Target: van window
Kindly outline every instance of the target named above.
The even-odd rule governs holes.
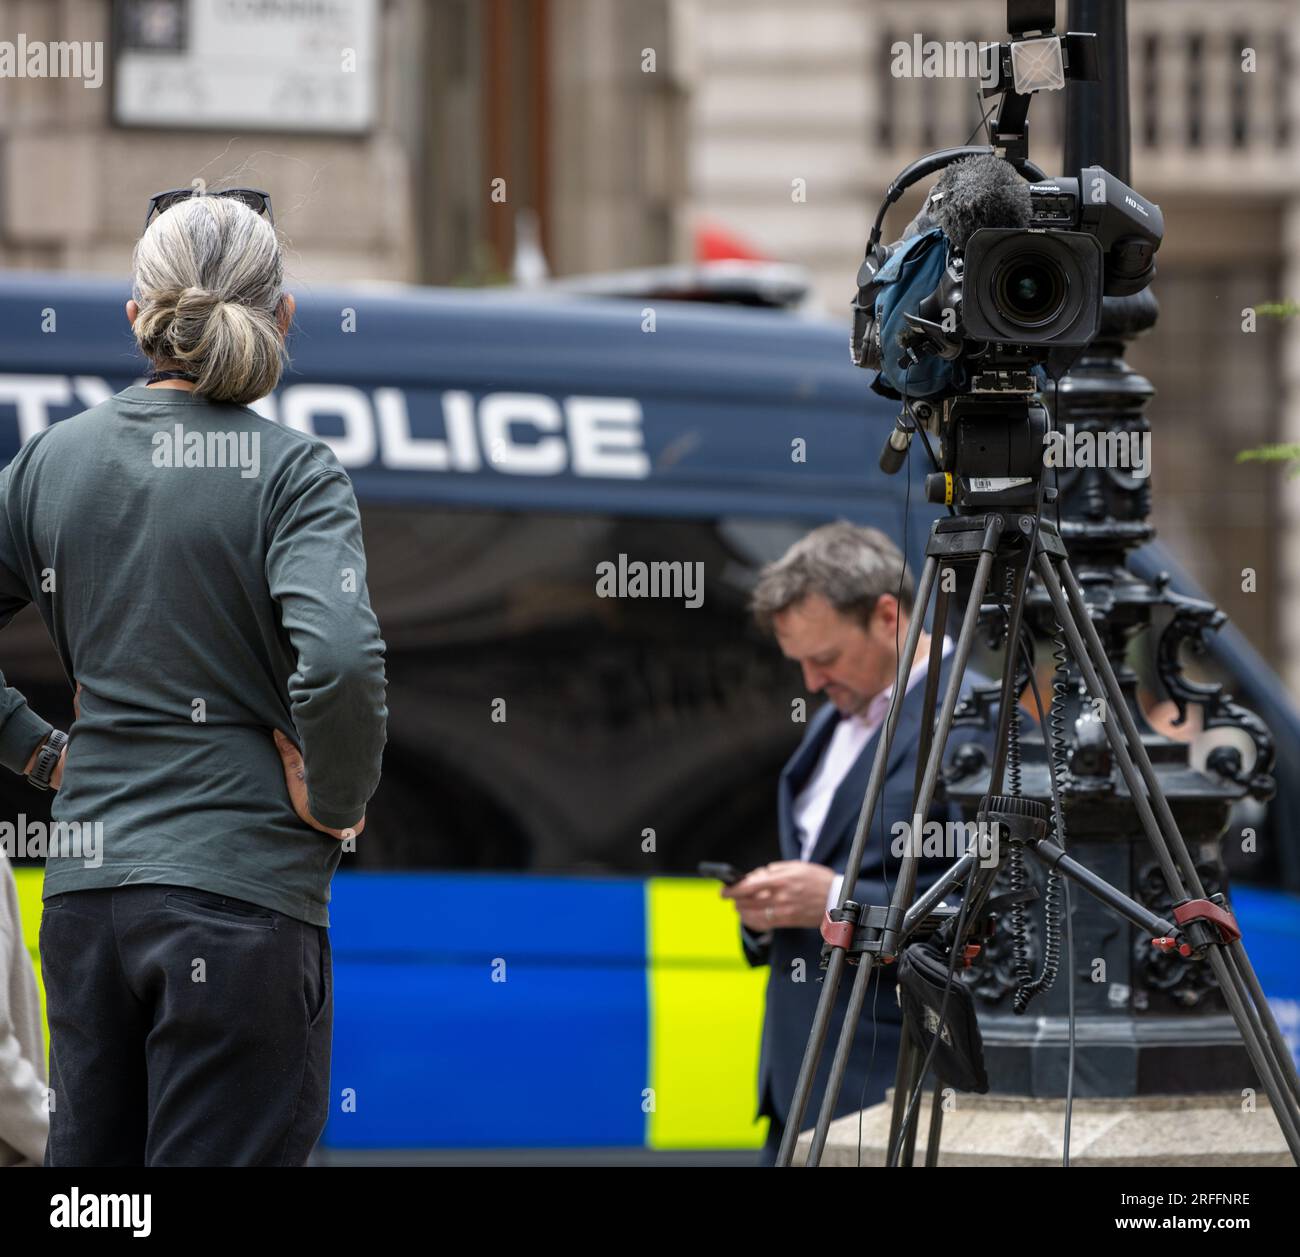
[[[574,871],[654,875],[693,873],[700,859],[726,860],[745,868],[776,858],[776,787],[779,770],[804,732],[794,700],[807,699],[798,669],[751,625],[746,602],[757,569],[810,527],[811,521],[704,521],[366,507],[363,511],[369,590],[386,641],[390,713],[383,779],[352,867]]]
[[[751,624],[746,601],[756,570],[818,521],[695,520],[372,506],[362,506],[370,594],[386,644],[389,716],[383,779],[368,811],[367,829],[343,868],[579,872],[648,876],[693,874],[700,860],[728,861],[746,869],[777,858],[776,794],[779,771],[805,731],[794,702],[810,717],[821,700],[805,693],[799,671]],[[45,717],[66,728],[72,717],[69,687],[40,617],[28,606],[4,629],[5,677]],[[48,822],[50,796],[7,772],[0,775],[0,818]]]

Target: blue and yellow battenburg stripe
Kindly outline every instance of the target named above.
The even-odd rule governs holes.
[[[750,969],[742,956],[735,905],[720,898],[718,882],[667,878],[646,881],[647,975],[650,1036],[650,1074],[656,1102],[646,1132],[646,1145],[657,1150],[760,1147],[766,1134],[767,1119],[756,1122],[758,1063],[767,968]]]
[[[691,879],[590,878],[483,874],[372,874],[338,873],[331,906],[335,993],[332,1111],[322,1142],[338,1149],[644,1147],[661,1150],[760,1147],[767,1121],[753,1121],[766,968],[750,969],[742,959],[733,905],[720,899],[718,883]],[[1300,1041],[1300,971],[1293,961],[1300,938],[1300,897],[1238,886],[1233,905],[1252,942],[1252,959],[1287,1035]],[[40,868],[15,869],[24,936],[39,978]]]
[[[741,954],[734,906],[720,898],[716,881],[465,874],[342,872],[334,878],[331,908],[335,1009],[331,1115],[322,1142],[338,1149],[589,1147],[647,1147],[659,1150],[760,1147],[767,1122],[753,1120],[766,969],[749,969]],[[39,975],[40,868],[15,870],[27,944]]]

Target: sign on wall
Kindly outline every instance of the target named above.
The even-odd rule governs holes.
[[[115,121],[122,125],[174,128],[234,127],[257,130],[355,134],[367,131],[374,123],[376,74],[376,0],[116,0],[113,47],[113,104]]]

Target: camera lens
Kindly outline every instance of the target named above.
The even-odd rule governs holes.
[[[982,228],[972,233],[964,247],[964,298],[962,306],[962,324],[967,340],[1026,346],[1081,346],[1097,335],[1101,311],[1103,254],[1096,236],[1083,232]]]
[[[1064,273],[1055,259],[1039,253],[1022,253],[1014,256],[998,269],[994,279],[994,296],[996,307],[1003,316],[1023,326],[1030,327],[1039,326],[1055,318],[1064,304],[1068,285]]]

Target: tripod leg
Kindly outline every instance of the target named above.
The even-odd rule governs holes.
[[[932,713],[936,710],[938,695],[939,673],[942,661],[942,644],[947,625],[949,595],[945,585],[946,574],[955,570],[948,565],[941,565],[935,603],[928,668],[922,706],[923,712]],[[922,727],[912,796],[918,795],[922,785],[924,766],[928,761],[933,735],[933,727],[925,720]]]
[[[912,822],[912,840],[902,862],[892,901],[894,907],[905,911],[915,897],[916,871],[922,834],[921,830],[933,802],[961,686],[966,673],[978,628],[978,621],[1001,530],[1001,520],[995,516],[986,533],[954,654],[954,660],[937,725],[935,729],[920,790],[914,800]],[[888,941],[892,923],[885,932]]]
[[[932,1100],[932,1106],[925,1158],[925,1165],[928,1169],[937,1166],[942,1132],[944,1095],[937,1079]]]
[[[984,864],[976,873],[969,891],[970,902],[967,906],[967,930],[971,929],[978,920],[985,904],[994,887],[1001,864],[1001,852],[998,851],[993,864]],[[954,945],[959,947],[964,946],[965,938],[954,940]],[[977,862],[983,863],[977,855]]]
[[[1293,1092],[1300,1095],[1300,1081],[1290,1048],[1282,1036],[1242,941],[1238,938],[1228,948],[1229,955],[1236,963],[1237,973],[1255,1006],[1260,1010],[1266,1032],[1275,1053],[1279,1058]]]
[[[834,947],[831,952],[810,1034],[801,1065],[776,1161],[776,1167],[789,1167],[823,1050],[846,959],[844,947]],[[893,703],[886,718],[846,866],[838,906],[842,907],[853,895],[865,848],[869,826],[883,787],[888,758],[901,712],[902,703]],[[934,557],[926,557],[904,648],[900,653],[895,684],[897,693],[903,691],[916,653],[938,564]],[[864,955],[859,963],[856,981],[863,984],[863,995],[874,961],[872,955]],[[810,1152],[809,1166],[818,1163]]]
[[[1136,754],[1149,770],[1151,765],[1080,592],[1067,565],[1062,561],[1063,575],[1072,582],[1077,599],[1068,600],[1049,555],[1039,554],[1039,571],[1059,622],[1091,694],[1105,697],[1123,731],[1123,736],[1107,718],[1101,722],[1140,819],[1173,897],[1185,896],[1184,881],[1172,859],[1133,761]],[[1245,995],[1217,944],[1209,949],[1210,962],[1257,1074],[1270,1097],[1279,1124],[1296,1161],[1300,1165],[1300,1111],[1294,1091],[1285,1085],[1287,1077],[1268,1036],[1260,1033],[1259,1023],[1272,1016],[1266,1005],[1252,1017]],[[1166,813],[1169,806],[1151,768],[1150,793]],[[1080,632],[1082,623],[1098,662],[1097,668]],[[1184,857],[1188,854],[1178,834]],[[1128,743],[1136,748],[1131,756]]]
[[[839,906],[853,898],[871,823],[877,807],[903,706],[902,701],[891,702],[877,748],[867,791],[860,810],[841,888]],[[928,557],[924,566],[904,647],[899,657],[894,690],[895,695],[903,694],[912,668],[924,622],[925,609],[932,591],[938,566],[937,560]]]
[[[1019,671],[1019,659],[1018,652],[1022,626],[1025,592],[1034,556],[1027,550],[1024,563],[1017,571],[1006,632],[1005,662],[1002,676],[994,750],[994,757],[990,772],[988,792],[990,796],[1001,794],[1002,790],[1010,740],[1011,724],[1019,697],[1015,684]]]
[[[1060,568],[1062,586],[1088,645],[1095,657],[1106,662],[1099,670],[1106,687],[1107,702],[1115,709],[1125,736],[1133,748],[1134,758],[1150,793],[1164,833],[1183,873],[1183,882],[1196,898],[1205,898],[1204,887],[1159,783],[1148,755],[1105,655],[1103,644],[1087,610],[1086,600],[1067,561],[1061,561]],[[1300,1081],[1292,1054],[1281,1033],[1241,941],[1236,939],[1230,946],[1238,988],[1247,994],[1254,1005],[1272,1056],[1292,1095],[1298,1101],[1294,1116],[1296,1123],[1300,1128]]]
[[[1276,1111],[1279,1103],[1274,1094],[1287,1095],[1280,1065],[1266,1038],[1255,1008],[1242,996],[1237,973],[1231,967],[1232,953],[1215,945],[1209,949],[1211,964],[1262,1084],[1268,1092]],[[1158,937],[1176,931],[1177,927],[1130,898],[1078,862],[1069,857],[1054,843],[1042,840],[1028,848],[1032,855],[1082,887],[1110,909],[1153,937]],[[1290,1132],[1300,1133],[1300,1126],[1289,1111],[1278,1112],[1278,1121],[1290,1145]]]
[[[916,1048],[912,1040],[909,1026],[905,1018],[900,1033],[899,1052],[895,1076],[894,1096],[886,1152],[886,1165],[893,1164],[894,1150],[898,1142],[908,1097],[908,1083],[912,1073]]]
[[[890,1136],[887,1146],[885,1166],[901,1165],[900,1155],[904,1155],[914,1126],[908,1116],[910,1098],[921,1083],[924,1066],[924,1060],[920,1045],[912,1042],[904,1070],[900,1053],[900,1066],[896,1074],[896,1084],[895,1099]]]
[[[1255,997],[1254,990],[1258,988],[1258,981],[1252,970],[1250,974],[1254,987],[1242,972],[1238,959],[1245,959],[1246,954],[1239,939],[1230,947],[1213,947],[1211,959],[1219,958],[1223,963],[1223,973],[1215,966],[1216,976],[1222,987],[1226,976],[1230,986],[1239,996],[1244,1013],[1250,1020],[1281,1091],[1294,1097],[1294,1092],[1289,1090],[1291,1077],[1295,1074],[1294,1060],[1284,1040],[1280,1045],[1274,1042],[1272,1032],[1280,1033],[1261,989]],[[1300,1122],[1293,1107],[1289,1112],[1292,1126],[1300,1137]],[[1300,1165],[1300,1151],[1295,1151],[1296,1161]],[[1283,1119],[1283,1114],[1278,1114],[1279,1124]],[[1266,1086],[1265,1080],[1261,1075],[1261,1083]]]
[[[1220,988],[1236,1022],[1261,1084],[1270,1098],[1275,1116],[1296,1162],[1300,1166],[1300,1125],[1295,1116],[1295,1098],[1286,1089],[1280,1065],[1260,1024],[1262,1017],[1268,1014],[1267,1003],[1261,1009],[1254,1006],[1243,995],[1238,985],[1239,976],[1230,965],[1230,958],[1218,945],[1209,947],[1208,956]]]
[[[902,1112],[899,1111],[899,1091],[896,1091],[895,1112],[899,1119],[896,1133],[891,1129],[891,1137],[887,1146],[886,1167],[894,1167],[906,1164],[910,1157],[909,1149],[913,1141],[915,1129],[915,1107],[913,1097],[922,1084],[925,1070],[925,1058],[920,1044],[913,1044],[913,1049],[909,1056],[906,1074],[900,1068],[897,1080],[902,1100]]]
[[[965,886],[971,867],[977,860],[977,855],[969,853],[962,857],[906,911],[901,931],[901,940],[906,941],[918,926],[946,896]]]
[[[1124,740],[1129,734],[1123,720],[1130,715],[1121,697],[1117,703],[1099,675],[1099,670],[1110,672],[1109,662],[1102,650],[1100,663],[1095,667],[1080,631],[1079,617],[1068,601],[1050,556],[1040,552],[1038,563],[1041,578],[1050,598],[1070,650],[1082,673],[1090,695],[1106,699],[1106,717],[1100,721],[1141,822],[1168,885],[1172,888],[1182,887],[1182,877],[1173,863],[1167,846]],[[1085,607],[1081,617],[1091,628],[1091,622]],[[1114,728],[1117,720],[1124,730],[1123,736]],[[1137,729],[1128,718],[1135,736]],[[1113,713],[1116,721],[1109,718]]]
[[[905,1132],[905,1146],[897,1164],[911,1168],[914,1164],[916,1138],[919,1125],[922,1099],[918,1099]],[[918,1063],[917,1074],[913,1089],[919,1096],[923,1096],[926,1078],[924,1070],[924,1059]],[[936,1079],[934,1094],[937,1094],[938,1084]]]
[[[922,825],[932,803],[960,689],[977,631],[979,614],[1002,527],[1001,517],[993,516],[986,531],[972,589],[954,655],[954,662],[925,772],[920,798],[914,803],[911,840],[907,845],[892,898],[890,916],[881,937],[881,953],[892,955],[907,908],[915,897],[916,867],[919,857]],[[865,955],[857,969],[810,1148],[808,1166],[819,1164],[849,1058],[871,971]],[[878,792],[869,789],[853,846],[844,886],[859,868],[867,824]],[[844,959],[843,949],[835,948],[819,1003],[818,1014],[830,995],[830,972],[834,971],[837,984],[841,973],[835,967],[836,958]],[[900,668],[895,690],[901,701],[891,703],[891,715],[901,711],[906,676]],[[925,612],[918,610],[909,626],[908,641],[912,656],[916,652],[917,624]],[[883,737],[875,766],[883,770],[881,755],[887,745]],[[783,1137],[783,1148],[788,1139],[793,1152],[793,1139],[788,1125]],[[933,580],[933,561],[927,561],[927,570]]]

